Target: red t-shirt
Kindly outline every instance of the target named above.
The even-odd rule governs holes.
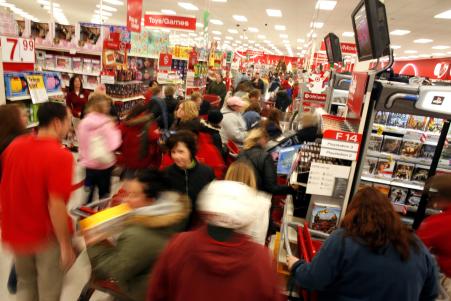
[[[0,187],[0,196],[2,212],[1,224],[2,228],[2,240],[17,253],[33,253],[48,241],[55,238],[53,229],[48,210],[48,203],[50,194],[61,198],[67,202],[71,194],[72,188],[73,164],[73,157],[70,152],[62,148],[61,144],[56,139],[46,138],[39,138],[33,135],[26,135],[15,139],[2,155],[2,177]]]
[[[427,247],[431,249],[431,253],[436,256],[439,265],[442,272],[448,276],[446,277],[451,277],[451,209],[449,209],[438,215],[431,216],[424,220],[417,232],[418,235]]]

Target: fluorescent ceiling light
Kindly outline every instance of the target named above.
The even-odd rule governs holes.
[[[443,50],[451,48],[449,47],[451,46],[439,45],[437,46],[433,46],[432,49],[439,50]]]
[[[404,53],[409,54],[415,54],[419,52],[415,50],[407,50],[405,51],[404,52]]]
[[[263,41],[267,44],[271,44],[273,43],[269,40],[265,40]]]
[[[288,40],[283,40],[282,42],[285,44],[289,44],[291,42]]]
[[[215,37],[217,36],[213,37],[213,39],[218,41],[221,40],[221,37]]]
[[[222,25],[224,24],[221,20],[215,19],[211,19],[209,22],[215,25]]]
[[[282,17],[282,13],[281,10],[275,9],[266,9],[267,15],[271,17]]]
[[[402,36],[406,35],[410,33],[410,31],[408,30],[396,29],[398,30],[395,30],[389,33],[392,35],[398,36]]]
[[[249,32],[255,33],[259,31],[258,28],[252,27],[250,27],[248,28]]]
[[[397,49],[401,48],[401,46],[397,45],[391,45],[390,47],[393,49]]]
[[[204,26],[204,24],[200,22],[196,22],[196,27],[201,28],[205,27]]]
[[[441,13],[434,16],[434,18],[443,19],[451,19],[451,10],[446,10],[448,11],[445,11]]]
[[[178,2],[178,5],[183,8],[190,11],[198,11],[199,9],[199,8],[191,3],[187,2]]]
[[[344,37],[354,37],[354,32],[343,32],[342,35]]]
[[[337,1],[330,1],[322,0],[318,0],[316,5],[316,9],[325,10],[333,10],[335,7],[337,3]]]
[[[230,36],[226,36],[225,39],[228,40],[234,40],[234,38]]]
[[[440,53],[432,53],[432,56],[446,56],[446,53],[438,52]]]
[[[103,4],[102,6],[102,10],[106,11],[115,12],[117,11],[117,8],[113,7]],[[100,4],[97,4],[96,6],[99,10],[100,8]]]
[[[432,42],[434,41],[431,39],[418,39],[414,40],[414,43],[421,44],[433,43]]]
[[[427,58],[431,56],[432,55],[426,54],[420,54],[419,57],[423,58]]]
[[[241,15],[233,15],[233,18],[237,21],[242,22],[246,22],[248,21],[246,17]]]
[[[238,32],[238,30],[234,29],[228,29],[228,32],[233,34],[237,34]]]
[[[300,43],[305,43],[305,39],[297,39],[297,42]]]
[[[117,5],[119,6],[124,5],[124,2],[120,0],[104,0],[102,1],[113,5]]]
[[[262,39],[266,39],[266,36],[261,34],[260,33],[257,37],[257,38]]]
[[[280,34],[279,37],[282,38],[288,38],[288,34]]]
[[[176,12],[173,10],[167,9],[163,9],[162,8],[161,13],[168,15],[176,15]]]
[[[104,11],[103,10],[101,14],[100,10],[95,10],[94,12],[99,15],[106,16],[112,16],[112,13]]]
[[[281,31],[285,31],[286,30],[286,26],[284,25],[275,25],[275,30]]]
[[[321,29],[324,25],[324,23],[322,22],[311,22],[310,25],[310,27],[317,29]]]
[[[210,0],[213,2],[221,3],[225,3],[228,1],[226,0]]]
[[[212,34],[218,35],[222,35],[222,32],[218,31],[212,31]]]

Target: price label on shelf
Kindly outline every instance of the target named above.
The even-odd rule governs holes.
[[[322,156],[335,158],[349,160],[353,161],[357,159],[357,155],[359,150],[362,137],[362,135],[356,133],[331,130],[324,131],[321,147],[320,155]]]
[[[0,36],[0,46],[2,53],[2,58],[3,62],[16,63],[35,63],[35,45],[33,39],[29,39],[10,37]]]
[[[20,54],[19,52],[20,57],[20,61],[24,63],[34,63],[35,61],[35,44],[33,39],[24,39],[20,38],[19,41],[19,46]]]

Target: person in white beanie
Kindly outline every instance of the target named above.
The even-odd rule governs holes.
[[[257,218],[256,211],[260,204],[254,200],[258,192],[245,184],[233,181],[214,181],[201,192],[198,201],[198,210],[202,215],[207,225],[194,231],[183,233],[176,237],[168,246],[161,256],[154,270],[150,283],[147,300],[164,301],[176,300],[197,301],[261,300],[265,301],[281,299],[274,268],[272,264],[270,254],[267,248],[252,241],[249,236],[241,232]]]

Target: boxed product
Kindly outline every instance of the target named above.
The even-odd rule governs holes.
[[[392,178],[394,170],[395,165],[395,161],[391,160],[383,159],[379,159],[377,164],[376,167],[375,172],[374,172],[376,176],[386,178]]]
[[[29,95],[28,86],[25,73],[18,73],[10,72],[12,73],[7,72],[9,73],[4,73],[5,91],[6,97],[10,97],[23,96]]]
[[[383,194],[383,195],[388,197],[390,193],[390,187],[389,185],[379,184],[375,184],[372,186]]]
[[[385,125],[387,123],[388,119],[390,113],[388,112],[378,111],[376,114],[374,122],[376,124],[380,124]]]
[[[419,204],[421,199],[422,193],[422,191],[414,190],[410,190],[409,194],[407,198],[406,205],[415,206],[416,208]]]
[[[430,116],[426,130],[430,132],[439,133],[440,133],[443,127],[444,121],[443,119],[431,117]]]
[[[372,157],[367,157],[365,160],[364,166],[362,171],[362,175],[373,175],[375,171],[378,162],[378,158]]]
[[[80,58],[73,58],[72,61],[72,70],[75,72],[82,72],[83,70],[83,66],[82,59]]]
[[[414,168],[414,164],[407,163],[403,162],[398,162],[396,165],[395,172],[394,170],[393,178],[400,180],[404,180],[408,181],[411,179]]]
[[[44,82],[47,92],[57,92],[61,91],[62,87],[61,88],[62,82],[59,73],[55,72],[43,72],[43,76]]]
[[[92,62],[92,72],[95,73],[99,73],[100,75],[101,68],[101,64],[100,60],[97,60],[93,59]]]
[[[67,70],[71,70],[72,66],[72,60],[70,57],[64,56],[56,56],[56,68],[59,69]]]
[[[383,140],[383,136],[378,135],[376,134],[372,134],[369,141],[368,147],[368,151],[379,152],[380,152]]]
[[[55,68],[55,59],[54,55],[50,54],[46,54],[45,57],[45,64],[46,68],[50,68],[51,69]]]
[[[408,118],[406,125],[406,128],[409,129],[419,130],[424,131],[425,128],[428,121],[428,118],[424,116],[409,115]]]
[[[384,138],[381,150],[381,152],[389,153],[394,154],[398,154],[401,147],[401,142],[402,142],[401,138],[392,136],[389,136],[385,135]]]
[[[416,165],[413,171],[412,178],[411,180],[413,181],[425,183],[428,178],[429,172],[429,166]]]
[[[291,169],[294,157],[298,152],[300,145],[296,145],[291,147],[283,148],[279,151],[279,155],[277,163],[277,174],[281,174],[288,175]]]
[[[405,128],[408,119],[408,115],[399,113],[390,113],[387,120],[387,126],[397,127],[401,128]]]
[[[403,141],[400,150],[400,154],[404,156],[413,157],[418,157],[420,154],[420,152],[422,145],[420,142],[412,141],[406,140],[408,141]]]
[[[311,224],[311,229],[331,234],[337,227],[339,219],[341,212],[341,207],[327,204],[316,203],[315,201],[312,211]]]
[[[432,159],[435,153],[436,147],[435,145],[427,144],[423,144],[423,145],[420,151],[419,156],[420,157],[426,159]]]
[[[91,73],[92,71],[92,59],[88,59],[84,58],[83,61],[83,72],[87,73]]]
[[[404,188],[402,188],[392,187],[390,191],[390,195],[389,197],[392,203],[397,204],[406,204],[407,197],[408,193],[408,189]]]

